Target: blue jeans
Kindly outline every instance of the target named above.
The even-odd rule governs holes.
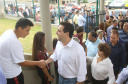
[[[60,74],[59,77],[59,84],[76,84],[77,80],[77,78],[68,78],[70,79],[63,78]]]

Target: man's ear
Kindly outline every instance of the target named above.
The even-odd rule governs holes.
[[[20,27],[16,30],[20,31],[24,30]]]
[[[66,32],[66,36],[69,36],[69,32]]]

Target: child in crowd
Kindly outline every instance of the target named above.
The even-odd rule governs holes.
[[[78,27],[77,30],[77,34],[74,35],[74,37],[76,37],[81,41],[79,42],[83,47],[83,41],[82,43],[83,39],[83,27]]]
[[[33,44],[32,57],[34,61],[45,60],[49,59],[48,58],[48,55],[49,57],[52,53],[51,52],[47,52],[46,48],[44,47],[45,41],[45,34],[42,32],[37,32],[34,37]],[[43,68],[43,69],[37,66],[36,68],[39,76],[40,76],[42,80],[42,84],[50,84],[51,81],[53,81],[53,79],[51,75],[50,74],[50,65],[48,64],[47,66]]]

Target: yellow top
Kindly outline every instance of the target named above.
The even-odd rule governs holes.
[[[78,17],[80,17],[76,14],[73,19],[73,22],[75,22],[75,24],[78,24]]]

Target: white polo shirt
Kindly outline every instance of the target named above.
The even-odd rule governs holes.
[[[58,73],[65,78],[74,78],[76,77],[78,82],[81,82],[85,80],[87,71],[86,70],[86,56],[83,48],[79,43],[72,39],[71,40],[66,46],[63,46],[62,42],[58,41],[56,47],[55,51],[51,56],[51,57],[54,61],[58,60]]]
[[[4,74],[6,78],[12,78],[17,76],[22,72],[21,67],[21,66],[17,64],[25,61],[24,58],[23,49],[22,45],[16,36],[13,30],[8,30],[6,31],[1,35],[0,40],[0,64],[3,70]]]

